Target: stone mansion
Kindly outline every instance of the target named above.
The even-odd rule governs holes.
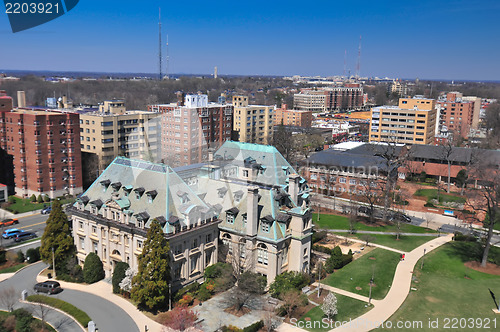
[[[226,141],[216,152],[211,154],[209,162],[185,166],[173,169],[166,165],[117,157],[68,211],[72,217],[74,238],[80,265],[89,252],[94,252],[101,258],[107,276],[111,276],[116,262],[126,262],[137,271],[137,258],[142,251],[148,228],[154,219],[159,222],[169,243],[172,284],[174,291],[192,282],[203,280],[204,268],[219,261],[219,242],[227,249],[224,257],[228,262],[243,261],[244,268],[267,276],[268,284],[273,281],[275,276],[286,271],[300,271],[309,272],[312,233],[311,210],[309,206],[309,189],[306,183],[273,146]]]

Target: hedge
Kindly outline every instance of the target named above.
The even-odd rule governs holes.
[[[31,295],[27,297],[28,301],[32,302],[45,304],[61,310],[65,312],[71,316],[81,324],[85,327],[88,327],[88,324],[92,319],[83,311],[76,307],[71,304],[56,298],[50,297],[43,295]]]
[[[324,246],[318,245],[313,245],[312,248],[313,250],[331,255],[332,251],[333,250],[329,248]]]

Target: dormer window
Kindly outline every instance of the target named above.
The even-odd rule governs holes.
[[[180,199],[182,204],[184,204],[190,201],[189,197],[187,192],[179,191],[178,190],[177,195]]]
[[[239,190],[234,193],[234,198],[237,204],[238,203],[241,201],[241,200],[243,196],[243,191]]]
[[[266,233],[268,233],[269,232],[273,221],[273,217],[270,215],[268,215],[261,219],[261,230]]]
[[[243,224],[246,226],[247,220],[247,214],[246,213],[242,215]]]
[[[140,228],[144,228],[145,224],[148,220],[150,217],[148,213],[144,211],[143,212],[137,213],[135,216],[138,222],[138,227]]]
[[[136,195],[136,199],[139,200],[142,196],[144,194],[145,190],[143,187],[139,187],[139,188],[134,189],[134,191]]]
[[[220,198],[224,198],[225,195],[228,190],[226,187],[222,187],[217,189],[219,199]]]
[[[105,192],[111,183],[111,181],[109,180],[102,180],[104,181],[100,181],[100,184],[102,185],[102,189],[104,193]]]
[[[234,224],[235,219],[239,211],[237,208],[234,207],[226,211],[226,222],[230,224]]]
[[[156,190],[152,190],[147,192],[146,193],[147,197],[148,195],[148,202],[151,203],[152,203],[154,199],[157,195],[157,191]]]
[[[248,170],[243,170],[243,177],[247,177],[248,179],[249,174]]]
[[[111,186],[114,190],[115,192],[119,190],[120,189],[122,185],[121,186],[121,182],[115,182],[111,184]]]
[[[123,186],[123,189],[125,196],[129,196],[130,192],[132,191],[133,187],[132,185],[125,185],[127,186]]]

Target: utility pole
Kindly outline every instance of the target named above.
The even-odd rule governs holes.
[[[161,8],[159,8],[159,80],[161,81],[163,77],[162,76],[162,51],[161,32]]]
[[[422,258],[421,266],[421,270],[423,269],[425,256],[426,252],[426,248],[424,248],[423,251],[424,254]]]
[[[52,247],[52,256],[53,264],[53,268],[54,280],[56,277],[56,271],[55,260],[54,247]]]
[[[374,277],[375,265],[373,265],[372,268],[372,276],[370,280],[369,298],[369,300],[368,304],[371,305],[371,300],[372,288],[374,281]]]

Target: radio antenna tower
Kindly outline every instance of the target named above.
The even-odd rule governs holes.
[[[346,75],[346,71],[347,67],[346,69],[347,65],[346,67],[347,50],[345,50],[344,58],[344,62],[343,75],[345,79]]]
[[[161,7],[159,7],[159,80],[162,80],[162,50],[161,33]]]
[[[360,66],[361,50],[361,44],[362,36],[360,35],[359,43],[358,54],[357,64],[356,71],[356,78],[359,79],[360,71]]]
[[[166,75],[165,75],[168,80],[169,78],[169,47],[168,36],[167,34],[166,49]]]

